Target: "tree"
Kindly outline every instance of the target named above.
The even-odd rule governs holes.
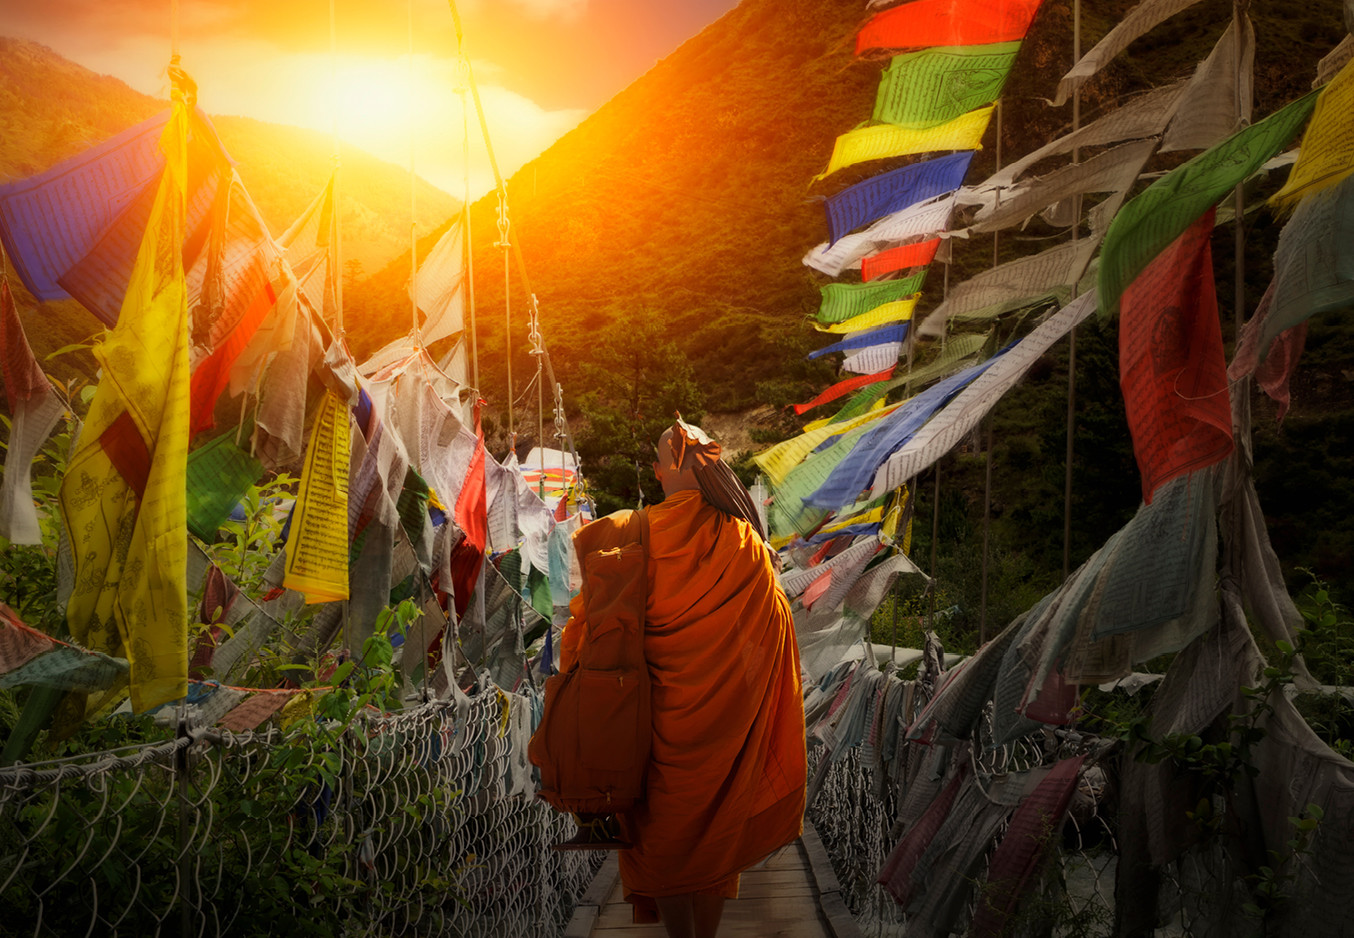
[[[613,333],[617,338],[599,350],[595,360],[585,366],[585,382],[595,388],[584,396],[580,404],[589,425],[580,435],[578,449],[589,488],[601,513],[660,500],[661,490],[652,471],[656,440],[673,423],[676,412],[693,423],[703,418],[703,397],[690,364],[673,342],[664,336],[653,316],[644,311]]]

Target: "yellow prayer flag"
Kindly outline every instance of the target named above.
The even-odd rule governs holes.
[[[981,149],[981,140],[995,107],[988,106],[971,111],[940,125],[921,130],[890,124],[883,124],[858,128],[841,135],[836,140],[827,171],[815,177],[815,182],[845,167],[866,161],[926,152]]]
[[[1281,190],[1269,199],[1272,206],[1285,210],[1290,209],[1303,199],[1341,181],[1354,171],[1354,60],[1350,61],[1321,92],[1302,140],[1298,158]]]
[[[308,604],[349,598],[348,496],[350,445],[350,428],[348,410],[332,391],[326,391],[308,443],[298,497],[293,513],[286,549],[286,564],[283,585],[304,594]]]
[[[132,707],[139,712],[185,695],[187,690],[186,495],[189,401],[186,288],[182,256],[187,170],[187,106],[176,92],[171,115],[159,142],[167,159],[115,328],[94,352],[103,372],[59,496],[74,563],[74,584],[66,614],[73,637],[90,649],[129,658]]]
[[[789,472],[822,442],[830,437],[853,429],[863,424],[879,418],[896,409],[902,402],[893,405],[868,412],[851,420],[820,427],[778,444],[753,456],[753,460],[766,474],[774,487],[782,485]]]
[[[883,304],[865,313],[837,323],[827,324],[814,323],[816,330],[837,334],[843,334],[862,331],[895,322],[910,320],[921,294],[914,294],[907,298]]]

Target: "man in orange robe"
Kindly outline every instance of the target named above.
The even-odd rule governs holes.
[[[750,498],[719,456],[719,446],[681,420],[660,439],[655,470],[666,494],[663,503],[649,507],[648,597],[643,650],[651,679],[653,739],[643,802],[620,818],[623,834],[634,846],[619,853],[622,882],[637,922],[662,920],[672,938],[711,938],[717,930],[725,899],[737,897],[739,873],[800,836],[805,802],[806,770],[805,730],[798,654],[792,615]]]

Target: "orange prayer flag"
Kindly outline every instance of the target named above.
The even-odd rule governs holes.
[[[929,240],[903,245],[863,258],[861,264],[862,281],[870,281],[890,272],[929,265],[933,261],[940,242],[939,237]]]
[[[856,55],[872,51],[911,49],[938,46],[963,46],[997,43],[1023,39],[1039,5],[1039,0],[914,0],[883,11],[872,18],[857,34]]]
[[[852,377],[837,383],[826,389],[812,400],[806,403],[793,405],[796,414],[801,415],[811,409],[834,400],[859,389],[891,377],[897,365],[877,373]]]
[[[1233,451],[1230,401],[1214,284],[1210,242],[1215,212],[1210,209],[1142,270],[1122,293],[1120,332],[1120,380],[1135,454],[1141,474],[1144,501],[1150,504],[1154,491],[1166,481],[1218,462]]]

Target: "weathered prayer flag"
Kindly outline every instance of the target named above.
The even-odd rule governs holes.
[[[913,0],[877,14],[857,34],[856,55],[871,51],[946,46],[967,46],[1008,42],[1024,38],[1039,4],[1039,0]]]
[[[1215,211],[1209,210],[1146,266],[1122,294],[1120,329],[1120,378],[1128,423],[1141,476],[1144,501],[1150,504],[1157,488],[1164,482],[1222,460],[1233,448],[1231,410],[1216,299],[1210,243]]]
[[[16,545],[36,545],[42,542],[40,523],[32,495],[32,463],[65,408],[34,356],[23,330],[6,277],[0,272],[0,374],[3,378],[11,417],[11,424],[4,465],[4,476],[0,484],[0,537]]]
[[[283,585],[304,594],[306,604],[349,599],[349,507],[350,427],[348,409],[333,391],[326,391],[308,441],[298,497],[292,514],[286,548],[286,571]]]
[[[948,122],[975,108],[993,103],[998,98],[1021,44],[1019,40],[978,46],[943,46],[894,57],[882,76],[872,117],[874,121],[898,125],[916,129],[924,129]]]
[[[188,111],[176,88],[171,116],[160,139],[165,163],[115,328],[94,352],[103,372],[61,488],[61,503],[75,569],[67,616],[72,635],[88,648],[129,658],[132,707],[139,712],[185,695],[187,683],[186,486],[189,404],[189,377],[187,301],[183,262],[185,199],[188,186]]]
[[[801,415],[811,409],[839,398],[868,385],[885,380],[892,376],[895,367],[891,367],[886,370],[873,374],[860,375],[840,381],[826,389],[810,401],[806,403],[793,405],[796,414]]]
[[[822,300],[817,318],[822,323],[839,323],[867,312],[884,304],[902,299],[919,291],[925,280],[926,271],[922,270],[915,274],[898,280],[867,284],[832,283],[824,285],[821,289]]]
[[[857,128],[837,137],[827,170],[813,179],[820,180],[845,167],[866,161],[913,154],[954,150],[976,150],[981,148],[981,141],[993,111],[991,105],[964,114],[948,122],[920,130],[886,124]]]
[[[879,468],[872,481],[872,495],[877,498],[918,476],[968,436],[993,407],[1049,348],[1090,315],[1095,310],[1095,294],[1091,292],[1081,296],[1045,320],[961,392]]]
[[[263,465],[257,460],[234,444],[234,431],[227,431],[189,454],[187,461],[187,523],[190,530],[204,542],[212,543],[218,530],[250,487],[263,476]]]
[[[484,561],[484,551],[487,540],[487,507],[485,461],[485,446],[480,414],[484,401],[476,401],[474,415],[476,441],[469,465],[454,506],[453,519],[463,533],[463,537],[453,550],[451,565],[455,602],[458,617],[464,615]]]
[[[1166,174],[1123,207],[1109,227],[1101,253],[1098,277],[1101,316],[1108,316],[1118,311],[1120,294],[1149,262],[1207,210],[1291,141],[1313,109],[1317,92],[1311,92]]]
[[[1135,40],[1162,22],[1195,4],[1199,0],[1144,0],[1128,12],[1117,25],[1073,66],[1060,81],[1054,102],[1054,106],[1062,106],[1080,84],[1097,72]]]
[[[902,344],[899,340],[885,343],[868,346],[846,355],[841,366],[843,372],[855,374],[874,374],[896,366],[902,351]]]
[[[423,311],[425,317],[419,337],[427,344],[464,330],[465,294],[463,290],[465,279],[463,215],[454,216],[449,227],[420,266],[418,270],[416,286],[418,308]]]
[[[1184,149],[1206,149],[1250,122],[1252,115],[1255,38],[1250,18],[1241,12],[1239,19],[1241,40],[1239,50],[1237,40],[1237,18],[1232,21],[1206,59],[1200,63],[1186,85],[1179,107],[1162,140],[1161,153]]]
[[[834,243],[856,228],[942,194],[959,188],[973,156],[973,152],[960,152],[913,164],[883,173],[851,186],[826,199],[825,207],[829,228],[829,244]]]
[[[165,157],[157,144],[171,116],[162,114],[63,162],[44,173],[0,187],[0,235],[22,281],[39,301],[72,296],[109,326],[117,320],[165,169]],[[186,116],[185,160],[189,168],[185,185],[184,264],[191,267],[199,261],[211,224],[214,204],[230,177],[230,161],[205,114],[193,108]]]
[[[927,266],[933,261],[940,242],[939,237],[928,240],[900,246],[863,258],[861,262],[861,275],[863,281],[872,281],[885,274],[900,270]]]
[[[1321,189],[1301,200],[1280,234],[1274,257],[1274,292],[1272,308],[1264,321],[1260,337],[1259,354],[1263,359],[1275,337],[1318,313],[1354,306],[1354,177],[1347,177],[1333,186]]]
[[[869,485],[879,467],[924,425],[931,415],[991,366],[1000,361],[1003,353],[999,353],[988,360],[972,366],[939,382],[907,401],[886,419],[882,420],[866,433],[819,487],[805,498],[806,505],[835,509],[852,504]]]
[[[269,276],[278,255],[266,226],[236,173],[231,172],[229,184],[218,193],[204,258],[188,275],[189,298],[198,297],[190,317],[193,366],[191,394],[190,434],[214,426],[213,410],[220,394],[230,382],[232,368],[273,308],[276,298]]]
[[[1305,197],[1339,182],[1354,172],[1354,62],[1350,62],[1318,95],[1309,126],[1302,139],[1298,159],[1282,189],[1271,198],[1271,204],[1289,210]]]

